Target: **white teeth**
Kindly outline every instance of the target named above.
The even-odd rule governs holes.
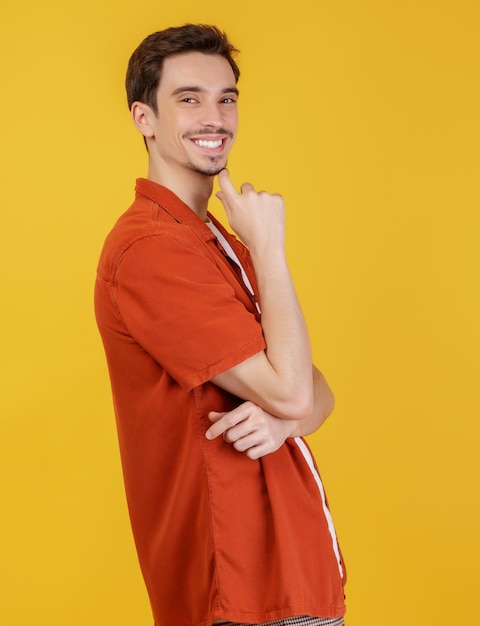
[[[222,140],[211,141],[203,140],[195,140],[194,142],[201,147],[213,149],[213,148],[217,148],[221,146],[222,144]]]

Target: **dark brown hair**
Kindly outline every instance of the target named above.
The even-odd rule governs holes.
[[[217,54],[223,56],[229,63],[233,71],[237,83],[241,72],[233,58],[239,51],[229,42],[225,33],[215,26],[199,24],[186,24],[179,27],[173,27],[153,33],[143,40],[133,53],[129,61],[126,77],[126,86],[129,109],[135,101],[146,103],[158,114],[156,96],[161,77],[164,58],[174,55],[194,51],[209,54]]]

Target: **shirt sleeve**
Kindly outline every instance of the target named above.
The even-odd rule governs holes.
[[[266,348],[261,326],[255,316],[235,294],[235,290],[210,251],[191,241],[160,234],[143,237],[130,246],[122,256],[115,274],[113,293],[116,307],[131,336],[185,389],[193,389]]]

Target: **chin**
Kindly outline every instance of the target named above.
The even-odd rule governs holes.
[[[212,163],[208,166],[191,163],[189,165],[190,169],[191,169],[197,173],[203,175],[207,177],[212,177],[218,175],[226,166],[226,162],[224,163]]]

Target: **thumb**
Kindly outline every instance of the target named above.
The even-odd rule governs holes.
[[[221,191],[227,198],[237,196],[237,191],[230,178],[229,172],[225,167],[218,175],[218,181]]]

